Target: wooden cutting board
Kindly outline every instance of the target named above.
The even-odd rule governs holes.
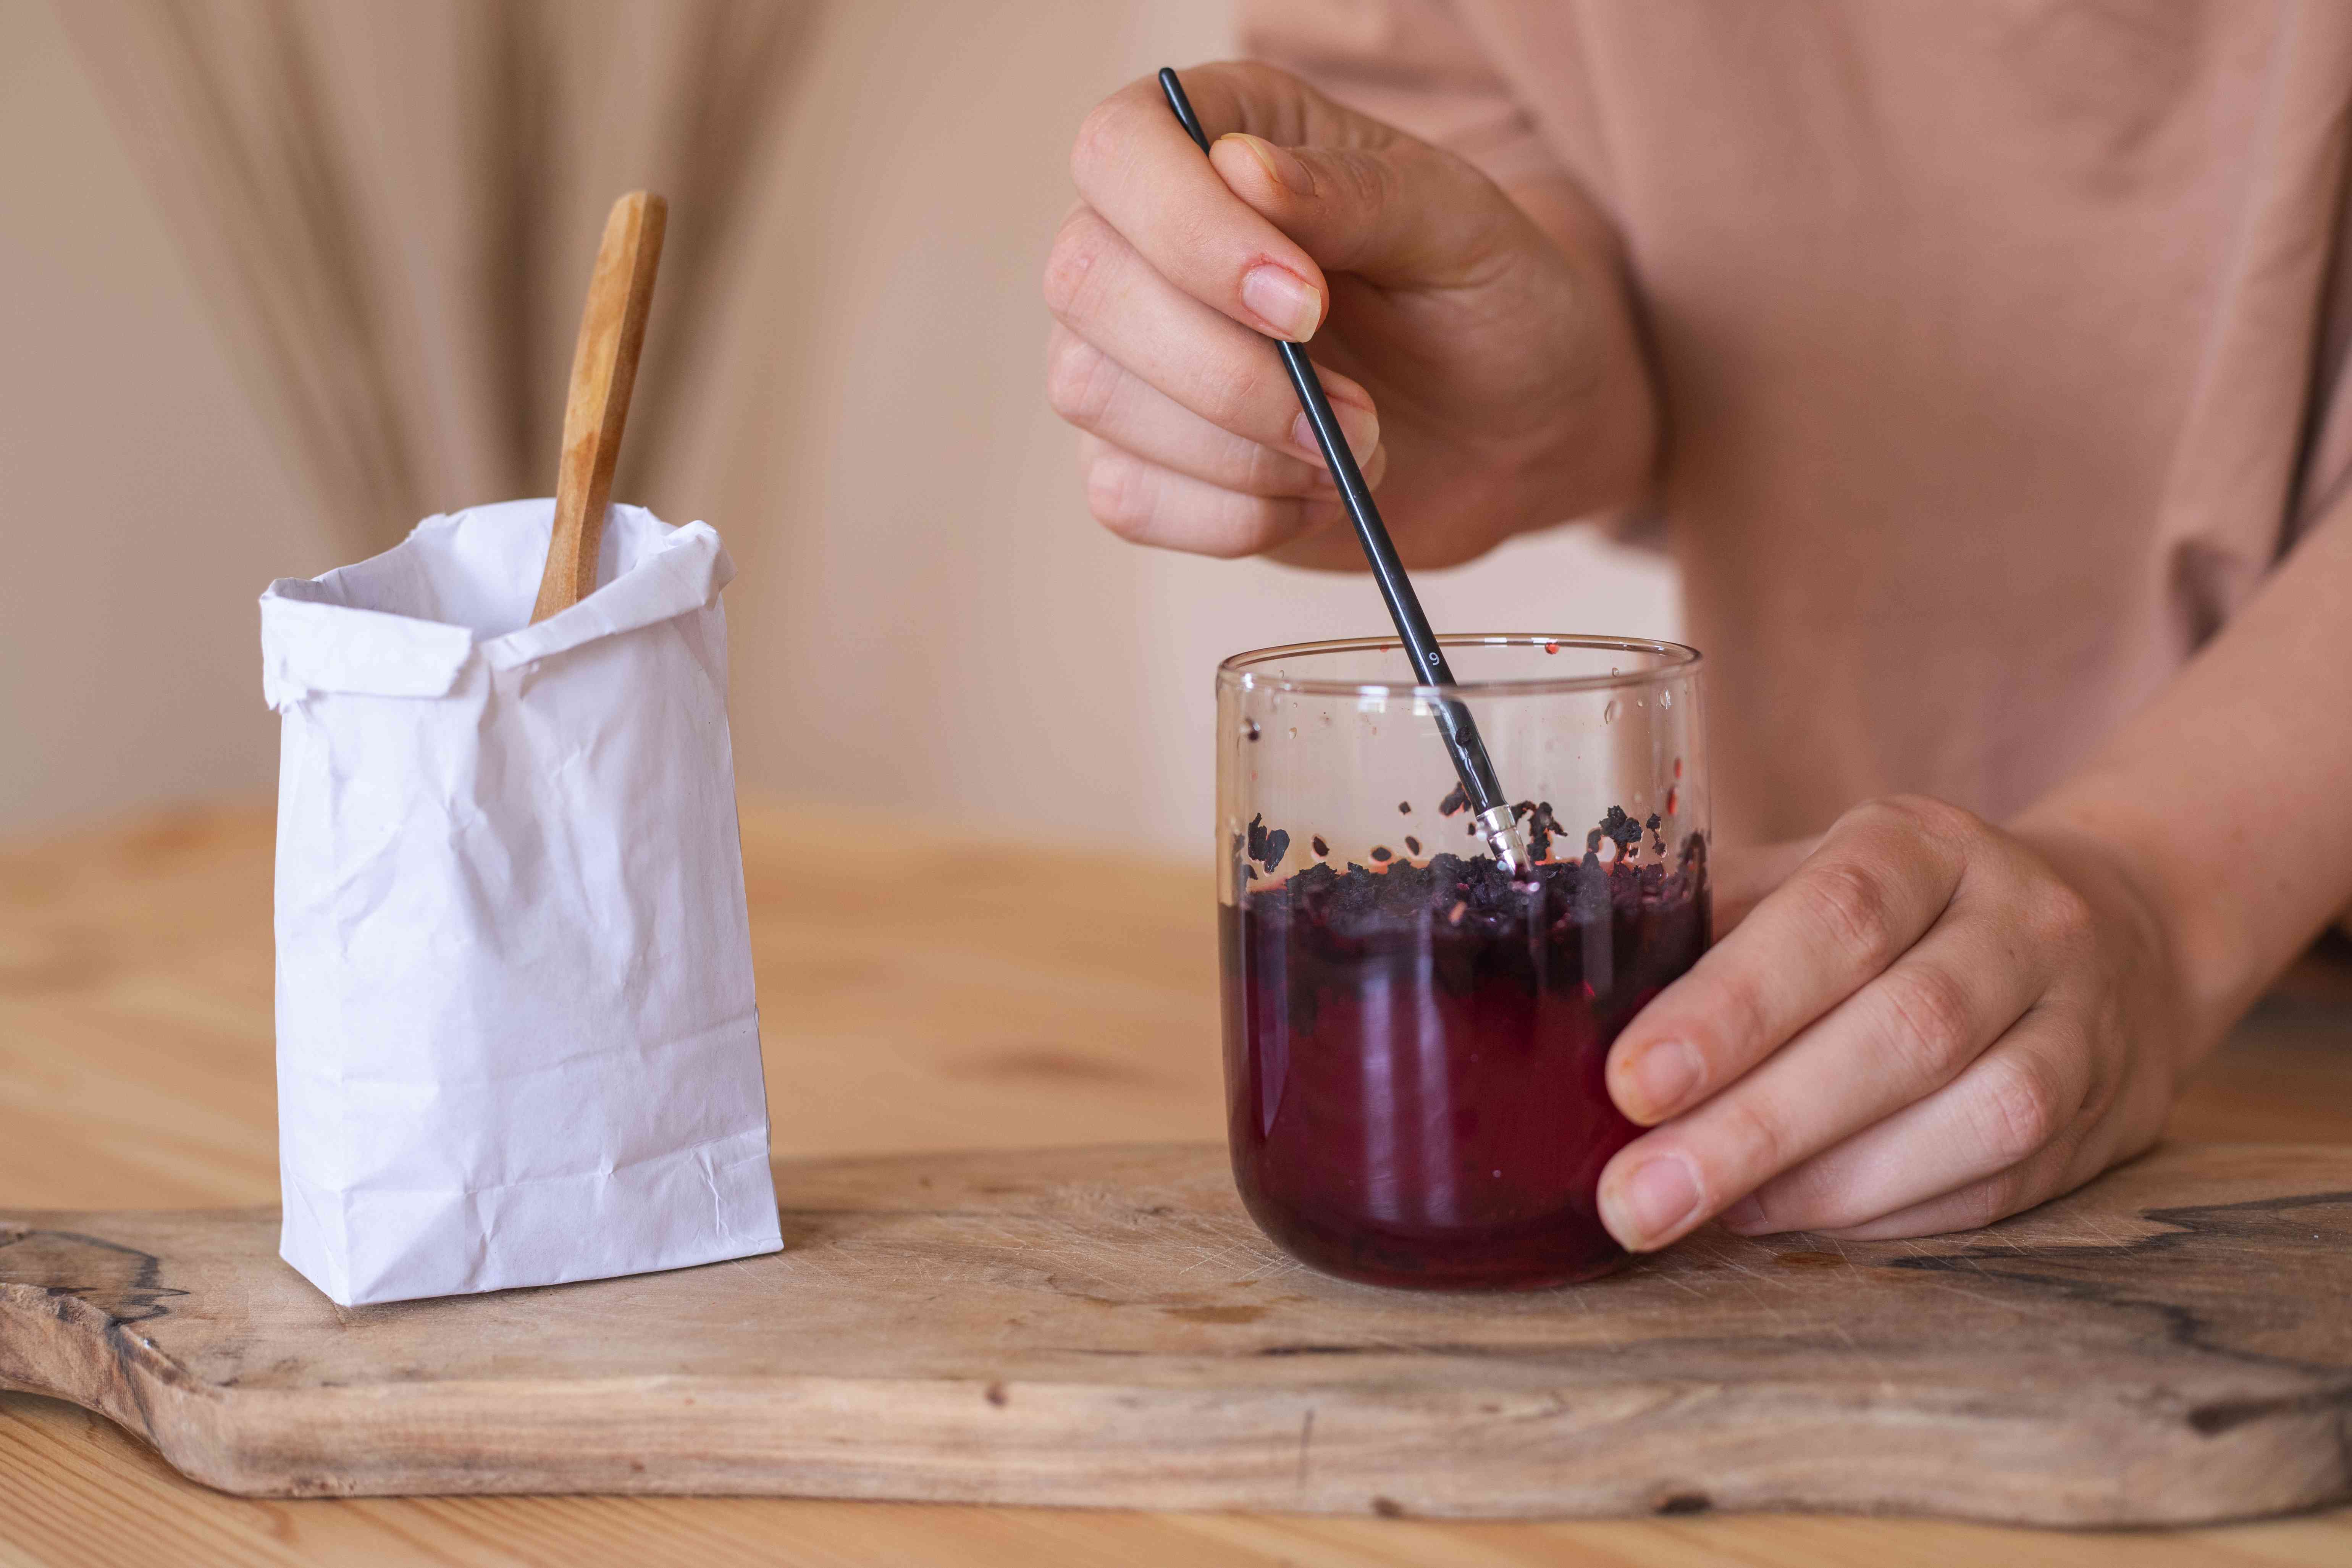
[[[1993,1231],[1919,1242],[1750,1241],[1710,1232],[1604,1282],[1524,1296],[1413,1295],[1328,1280],[1286,1261],[1247,1222],[1214,1146],[1143,1145],[781,1163],[786,1250],[770,1258],[629,1279],[340,1310],[276,1258],[276,1212],[47,1213],[0,1219],[0,1384],[65,1397],[108,1415],[196,1479],[244,1493],[696,1492],[1465,1516],[1661,1513],[1785,1508],[1921,1512],[2071,1525],[2196,1522],[2305,1508],[2352,1495],[2352,1147],[2175,1145]]]

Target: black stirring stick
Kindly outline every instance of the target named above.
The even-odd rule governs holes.
[[[1273,339],[1333,476],[1387,607],[1424,686],[1452,687],[1452,673],[1303,346]],[[1475,823],[1504,869],[1516,879],[1528,876],[1531,862],[1472,715],[1459,700],[1441,693],[1435,700],[1436,718]],[[1206,155],[1211,145],[1173,69],[1162,67],[1157,77],[1175,117]]]

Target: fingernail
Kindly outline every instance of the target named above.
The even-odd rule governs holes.
[[[1255,267],[1244,276],[1240,290],[1243,302],[1277,337],[1301,342],[1310,338],[1322,319],[1323,300],[1320,291],[1285,268],[1269,263]]]
[[[1761,1234],[1769,1228],[1762,1205],[1751,1195],[1739,1200],[1720,1216],[1719,1221],[1727,1229],[1740,1235]]]
[[[1219,138],[1219,142],[1234,141],[1254,155],[1270,177],[1296,194],[1313,195],[1315,187],[1311,173],[1304,163],[1293,154],[1260,138],[1243,132],[1229,132]]]
[[[1624,1072],[1636,1104],[1623,1108],[1633,1120],[1647,1125],[1664,1120],[1676,1109],[1698,1081],[1703,1068],[1696,1052],[1683,1041],[1668,1040],[1654,1043],[1633,1057]]]
[[[1330,405],[1350,451],[1360,464],[1367,461],[1379,443],[1380,426],[1376,414],[1354,405],[1334,401]],[[1292,438],[1304,452],[1320,461],[1320,451],[1312,425],[1303,411],[1294,417]]]
[[[1610,1230],[1630,1251],[1650,1250],[1693,1216],[1700,1203],[1697,1183],[1685,1158],[1665,1153],[1643,1162],[1612,1189],[1601,1194],[1602,1218]]]

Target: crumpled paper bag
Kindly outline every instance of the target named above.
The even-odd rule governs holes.
[[[528,625],[551,533],[553,501],[538,499],[426,519],[394,550],[314,579],[276,581],[261,597],[265,692],[283,719],[276,875],[277,1019],[284,1258],[337,1302],[351,1305],[616,1276],[744,1257],[780,1249],[728,723],[726,632],[719,595],[733,570],[715,531],[701,521],[674,530],[638,507],[610,508],[596,593],[539,625]]]

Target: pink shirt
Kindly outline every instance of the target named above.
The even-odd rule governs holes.
[[[1250,52],[1297,71],[1341,100],[1465,154],[1505,185],[1567,175],[1615,219],[1654,355],[1668,442],[1652,508],[1685,574],[1691,639],[1708,653],[1718,829],[1734,842],[1812,832],[1863,796],[1927,791],[1998,818],[2042,792],[2196,650],[2309,523],[2341,500],[2352,458],[2352,403],[2344,387],[2352,285],[2344,233],[2347,118],[2352,108],[2352,5],[2258,0],[1722,3],[1718,0],[1252,0],[1244,6]]]

